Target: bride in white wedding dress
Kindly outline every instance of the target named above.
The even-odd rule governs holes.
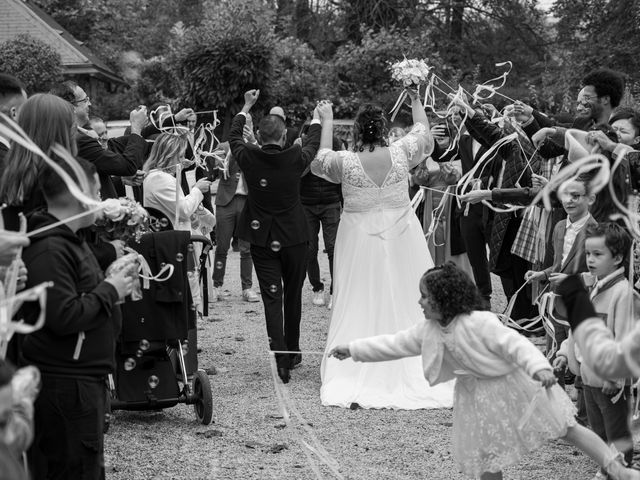
[[[433,150],[433,141],[425,112],[416,94],[410,91],[414,124],[410,133],[386,148],[387,127],[384,111],[370,104],[361,108],[354,123],[354,137],[357,151],[332,152],[332,111],[329,102],[319,105],[323,126],[320,149],[311,166],[311,172],[335,183],[342,183],[344,206],[337,235],[334,256],[334,286],[332,315],[326,346],[327,353],[338,344],[344,344],[356,338],[395,333],[425,320],[418,303],[418,283],[423,273],[433,266],[421,226],[411,207],[408,192],[408,172],[422,161]],[[355,404],[363,408],[417,409],[426,408],[450,408],[453,402],[453,382],[431,387],[424,378],[420,357],[377,363],[357,363],[349,359],[342,362],[324,355],[321,367],[321,404],[348,407]]]

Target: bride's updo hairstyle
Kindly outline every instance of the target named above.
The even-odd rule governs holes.
[[[384,111],[381,107],[371,104],[365,104],[359,109],[354,122],[354,128],[353,132],[354,138],[354,151],[364,151],[365,146],[369,145],[369,151],[373,151],[376,146],[388,146],[387,142],[388,134],[388,123]]]

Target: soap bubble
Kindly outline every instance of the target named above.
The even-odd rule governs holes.
[[[269,288],[270,292],[272,293],[276,293],[278,289],[276,285],[271,285]]]
[[[272,251],[277,252],[282,248],[280,242],[278,241],[272,241],[270,245]]]
[[[252,229],[256,230],[260,228],[260,222],[257,220],[253,220],[250,225]]]
[[[136,362],[135,359],[131,358],[127,358],[124,363],[123,366],[125,371],[129,371],[133,370],[136,366]]]
[[[149,350],[150,346],[149,340],[143,339],[139,341],[139,348],[141,351],[145,351]]]
[[[184,258],[183,254],[182,253],[178,253],[176,256],[176,261],[178,262],[182,262]]]
[[[151,375],[148,379],[148,384],[151,389],[155,389],[158,385],[160,382],[159,378],[155,375]]]
[[[266,179],[261,179],[259,182],[259,183],[261,187],[265,187],[269,184],[268,183]]]

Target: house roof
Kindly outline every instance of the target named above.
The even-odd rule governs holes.
[[[0,5],[0,42],[10,40],[19,34],[27,34],[46,43],[59,53],[61,57],[63,70],[66,75],[87,75],[94,76],[104,81],[123,84],[127,83],[97,57],[81,42],[76,39],[49,15],[39,8],[29,0],[1,0]]]

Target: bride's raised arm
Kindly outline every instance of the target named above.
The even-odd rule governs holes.
[[[434,141],[430,131],[429,121],[423,106],[416,92],[407,88],[411,101],[412,113],[414,125],[410,132],[406,136],[394,143],[394,146],[398,146],[404,150],[408,159],[409,168],[413,168],[425,159],[424,158],[432,153],[434,146]]]
[[[312,173],[333,183],[341,183],[342,177],[342,157],[339,153],[332,150],[333,140],[333,115],[331,102],[324,100],[319,103],[314,112],[318,112],[320,119],[322,128],[321,132],[320,147],[315,159],[311,163],[310,168]]]

